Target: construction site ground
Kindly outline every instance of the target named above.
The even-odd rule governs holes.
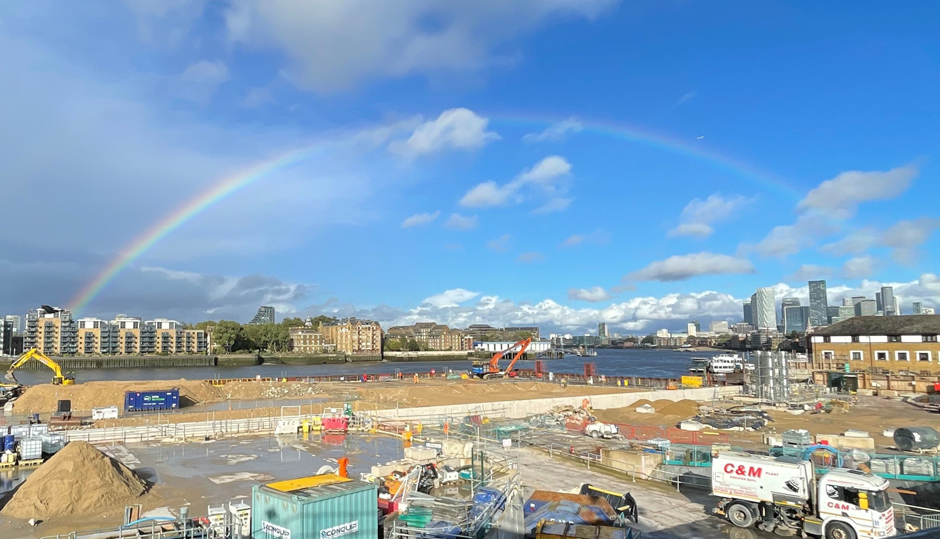
[[[807,429],[812,435],[823,434],[840,434],[851,429],[866,431],[872,436],[878,451],[888,451],[894,445],[893,438],[882,435],[886,429],[921,426],[932,427],[940,431],[940,414],[930,413],[915,405],[896,399],[878,397],[860,396],[856,404],[850,407],[847,413],[827,413],[794,415],[782,410],[770,410],[769,414],[775,420],[762,431],[721,431],[727,433],[732,444],[749,449],[757,449],[760,445],[762,432],[774,431],[779,434],[788,429]],[[594,411],[597,418],[602,421],[635,425],[674,426],[695,414],[689,410],[675,410],[683,413],[673,413],[666,403],[662,403],[666,413],[655,412],[651,414],[637,413],[636,408],[643,402],[639,402],[629,407]]]
[[[181,409],[178,414],[162,418],[173,423],[205,419],[204,412],[216,412],[215,419],[231,419],[269,415],[274,411],[261,408],[277,408],[282,404],[305,404],[304,413],[319,413],[324,407],[334,407],[350,401],[357,410],[398,408],[522,400],[553,397],[582,396],[628,392],[633,389],[604,386],[566,386],[556,383],[492,380],[451,380],[438,378],[421,378],[417,384],[410,380],[362,383],[356,382],[328,382],[315,384],[303,382],[238,381],[215,387],[209,380],[175,380],[136,382],[113,381],[89,382],[66,386],[43,384],[29,387],[15,402],[14,412],[17,416],[32,413],[46,414],[55,412],[59,400],[70,400],[72,411],[90,413],[92,408],[114,406],[123,409],[125,392],[180,388]],[[148,419],[137,417],[102,425],[137,424]],[[242,403],[251,402],[261,405],[244,409]],[[187,417],[187,411],[204,414],[200,417]]]

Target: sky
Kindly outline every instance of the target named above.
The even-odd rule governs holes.
[[[430,320],[449,324],[540,325],[544,332],[583,333],[606,321],[612,332],[637,333],[684,328],[689,319],[741,321],[741,304],[757,287],[772,286],[778,297],[807,297],[806,280],[827,279],[831,304],[892,284],[906,314],[915,300],[940,309],[938,178],[940,66],[939,6],[925,1],[899,6],[873,2],[814,3],[575,0],[342,2],[286,0],[116,0],[76,3],[37,0],[0,5],[0,89],[0,193],[7,224],[0,228],[0,311],[17,315],[44,304],[76,309],[78,316],[110,318],[119,313],[194,322],[219,319],[250,320],[259,305],[273,305],[280,316],[357,316],[379,320],[384,326]]]

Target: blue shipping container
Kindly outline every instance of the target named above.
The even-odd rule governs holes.
[[[139,392],[129,391],[125,393],[125,411],[129,412],[136,411],[144,411],[175,410],[179,408],[179,389],[174,388],[169,390],[155,391],[143,391]]]
[[[375,539],[378,534],[378,515],[377,488],[375,484],[340,478],[334,475],[322,475],[263,485],[257,485],[252,488],[251,521],[253,539]]]

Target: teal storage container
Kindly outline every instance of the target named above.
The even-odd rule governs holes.
[[[378,517],[377,488],[375,484],[340,478],[334,475],[324,475],[253,486],[252,490],[251,525],[253,539],[375,539],[378,534]]]

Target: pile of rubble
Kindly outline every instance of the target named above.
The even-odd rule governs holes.
[[[585,424],[596,420],[590,408],[580,407],[577,408],[570,405],[556,405],[549,411],[544,413],[529,415],[525,420],[531,425],[535,427],[563,427],[572,422],[576,423]]]

